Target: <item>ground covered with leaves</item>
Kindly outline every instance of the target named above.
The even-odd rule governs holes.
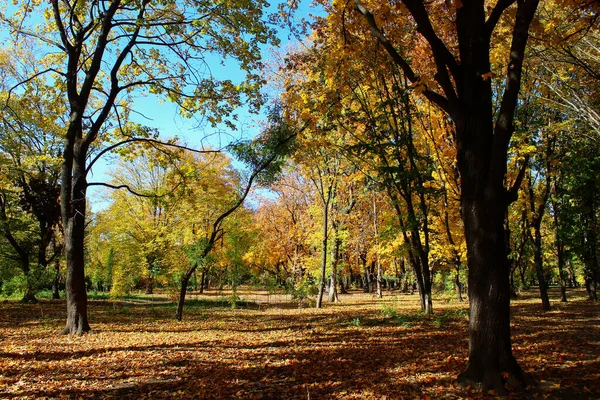
[[[11,301],[0,304],[0,398],[185,398],[308,399],[493,398],[493,394],[483,394],[475,388],[458,386],[454,378],[467,366],[468,324],[466,304],[438,300],[434,305],[437,314],[430,318],[417,313],[417,296],[387,293],[382,301],[369,294],[354,293],[341,296],[342,304],[326,304],[325,309],[299,308],[285,296],[269,296],[264,293],[247,291],[241,294],[247,303],[232,310],[217,292],[202,297],[192,296],[181,323],[174,320],[175,306],[158,297],[126,302],[90,301],[89,312],[93,333],[79,337],[59,336],[65,317],[65,301],[45,301],[37,305],[24,305]],[[554,299],[552,312],[543,313],[533,291],[513,303],[513,339],[515,355],[527,372],[540,382],[539,388],[520,394],[511,394],[510,398],[550,398],[583,399],[600,397],[600,305],[584,300],[583,292],[573,291],[569,302],[563,305]]]

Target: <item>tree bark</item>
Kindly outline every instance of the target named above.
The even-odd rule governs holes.
[[[80,335],[91,330],[88,322],[87,309],[87,292],[85,283],[84,264],[84,244],[85,228],[86,194],[87,185],[85,177],[85,152],[81,152],[79,146],[66,146],[62,171],[61,200],[61,209],[63,216],[66,261],[67,265],[65,289],[67,304],[67,321],[62,333]],[[67,181],[72,182],[72,186],[64,183]]]
[[[381,264],[379,258],[379,250],[377,250],[376,256],[377,280],[376,284],[377,292],[377,298],[383,298],[382,287],[382,273]],[[379,246],[378,219],[377,205],[376,201],[375,192],[373,195],[373,220],[374,240],[377,247]]]
[[[206,268],[202,268],[201,275],[199,290],[199,293],[202,294],[204,293],[205,286],[206,272]]]
[[[541,300],[542,300],[542,307],[543,311],[550,311],[551,308],[548,293],[548,284],[545,277],[543,267],[542,252],[542,248],[541,227],[537,223],[534,227],[534,239],[533,241],[535,266]]]
[[[179,321],[182,321],[183,310],[185,302],[185,299],[187,291],[187,287],[189,280],[191,276],[191,273],[186,273],[183,277],[181,281],[181,286],[179,298],[176,315],[176,319]],[[196,268],[192,269],[192,274],[195,269]]]
[[[319,286],[319,290],[316,304],[316,308],[321,308],[324,293],[326,276],[327,257],[328,235],[328,228],[329,206],[329,202],[324,200],[323,207],[323,228],[322,251],[321,274]]]
[[[504,241],[503,210],[502,198],[492,195],[481,198],[467,198],[462,202],[468,253],[468,272],[470,308],[469,337],[469,362],[465,371],[459,376],[459,380],[466,382],[482,382],[484,389],[493,389],[501,393],[505,391],[501,373],[505,372],[509,374],[509,383],[526,382],[526,377],[512,354],[510,335],[510,293],[508,263]]]
[[[333,302],[339,303],[340,301],[338,296],[337,287],[337,276],[339,260],[340,249],[342,242],[338,235],[335,231],[334,238],[335,236],[334,242],[332,258],[332,269],[329,292],[328,301]]]
[[[454,282],[457,299],[457,301],[461,302],[465,301],[464,300],[462,296],[462,286],[460,281],[459,270],[457,269],[455,273],[455,278]]]

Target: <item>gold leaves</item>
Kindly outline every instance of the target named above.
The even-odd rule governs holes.
[[[95,334],[75,338],[55,335],[63,323],[64,303],[42,303],[45,317],[39,317],[39,306],[23,305],[11,301],[0,308],[0,320],[12,322],[1,325],[0,392],[1,397],[49,397],[232,398],[237,394],[245,398],[306,398],[308,392],[312,398],[396,399],[401,398],[488,398],[471,387],[462,388],[455,384],[455,377],[465,367],[467,351],[464,338],[468,323],[465,319],[453,319],[450,326],[436,326],[426,318],[417,319],[409,326],[399,326],[378,316],[382,304],[394,304],[406,313],[416,313],[419,301],[416,296],[402,295],[394,299],[374,300],[370,295],[357,292],[344,296],[342,304],[321,310],[289,308],[285,298],[253,290],[242,290],[240,294],[252,301],[263,302],[263,310],[190,307],[187,311],[188,320],[178,324],[172,317],[173,309],[170,305],[119,303],[128,313],[115,313],[111,302],[91,302]],[[598,338],[598,326],[589,323],[597,316],[597,305],[580,300],[569,302],[561,312],[535,317],[537,304],[527,298],[535,293],[530,291],[525,299],[517,300],[514,310],[515,352],[525,370],[532,370],[535,377],[542,382],[539,398],[562,398],[593,397],[598,395],[598,353],[587,342]],[[362,325],[356,328],[349,323],[354,318],[360,318]],[[457,308],[453,304],[438,307],[441,312]],[[211,290],[204,298],[209,299],[218,293]],[[510,397],[526,398],[514,392]],[[584,295],[584,289],[573,293]],[[510,378],[505,370],[501,376]],[[564,375],[565,368],[573,372]],[[308,323],[315,329],[306,329]]]

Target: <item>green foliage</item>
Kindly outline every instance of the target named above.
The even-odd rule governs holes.
[[[243,303],[243,299],[238,295],[237,288],[238,287],[234,286],[232,291],[232,295],[228,296],[227,300],[231,308],[232,309],[236,309],[241,301]]]
[[[397,318],[399,314],[395,304],[391,303],[386,303],[382,305],[381,313],[382,315],[383,316],[387,318]]]
[[[318,294],[318,286],[311,277],[305,277],[297,282],[290,282],[287,289],[292,296],[293,301],[294,301],[301,307],[306,306],[304,305],[311,306],[314,302],[313,297]]]
[[[252,172],[256,177],[257,182],[262,185],[268,185],[274,182],[281,172],[287,158],[295,149],[296,144],[295,140],[297,132],[285,119],[282,112],[281,105],[277,104],[270,107],[267,114],[267,125],[260,135],[254,139],[249,141],[242,141],[228,146],[228,150],[238,159],[248,166]]]
[[[30,273],[26,275],[19,269],[13,269],[14,274],[2,282],[1,293],[6,297],[11,297],[19,294],[21,295],[25,293],[27,289],[32,290],[35,294],[41,290],[51,286],[53,279],[53,272],[39,266],[31,267]]]

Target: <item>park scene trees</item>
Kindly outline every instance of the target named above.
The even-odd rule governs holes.
[[[481,0],[312,2],[271,5],[261,1],[207,2],[184,0],[54,1],[15,1],[0,8],[5,40],[1,50],[0,187],[0,285],[6,370],[1,379],[5,396],[86,396],[215,397],[273,397],[318,398],[458,398],[497,395],[585,398],[598,395],[598,352],[594,350],[599,280],[599,96],[600,57],[599,6],[593,1]],[[83,389],[60,371],[62,358],[97,363],[114,382],[105,386],[82,372]],[[138,350],[139,375],[124,376],[98,356],[99,351],[118,358]],[[25,378],[22,359],[36,372],[45,361],[53,365],[37,378]],[[163,380],[144,357],[164,358]],[[208,368],[204,347],[212,345],[221,352]],[[302,356],[322,366],[312,371],[303,367]],[[189,385],[201,373],[202,385]],[[287,350],[271,352],[275,342]]]

